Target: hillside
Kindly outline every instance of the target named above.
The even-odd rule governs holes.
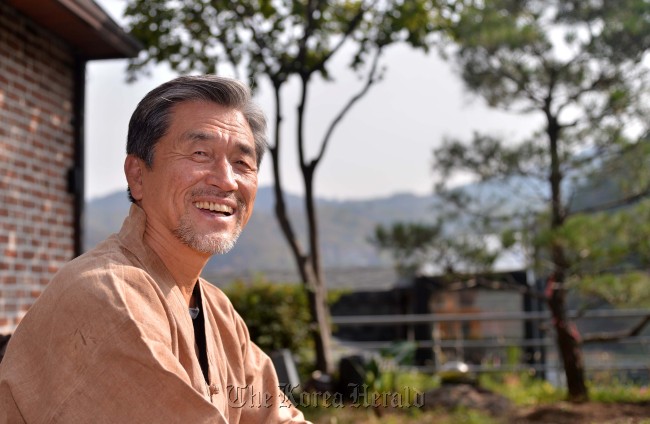
[[[367,241],[378,224],[389,224],[397,222],[434,222],[436,218],[436,202],[440,201],[435,195],[419,196],[411,194],[397,194],[390,196],[366,200],[335,201],[321,198],[317,199],[317,211],[319,221],[323,264],[325,268],[338,269],[392,267],[389,257],[378,253]],[[204,274],[237,274],[245,271],[258,270],[267,272],[295,270],[288,246],[281,233],[274,214],[274,195],[271,187],[261,187],[258,191],[254,212],[248,225],[234,249],[227,254],[213,257],[204,270]],[[472,184],[458,188],[485,208],[493,211],[497,208],[507,214],[540,209],[539,186],[520,179]],[[85,248],[91,248],[111,233],[118,231],[129,207],[126,193],[119,192],[88,202],[86,212]],[[294,218],[294,226],[303,244],[305,244],[305,222],[301,212],[302,198],[288,193],[286,200],[290,215]],[[470,216],[457,216],[451,231],[463,233],[467,231]]]
[[[366,241],[378,223],[385,224],[398,221],[411,221],[430,222],[434,221],[433,196],[418,196],[410,194],[398,194],[392,196],[368,200],[350,201],[317,200],[321,234],[323,263],[326,268],[338,268],[392,266],[387,258],[378,256],[377,250]],[[254,212],[248,225],[234,249],[226,255],[215,256],[206,267],[205,273],[234,272],[253,268],[261,270],[285,270],[294,268],[288,247],[281,233],[274,214],[274,196],[271,187],[261,187],[258,192]],[[129,203],[125,193],[120,192],[92,200],[86,204],[86,221],[85,244],[87,250],[112,233],[118,231],[124,218],[128,214]],[[295,219],[295,227],[304,242],[305,227],[303,219],[299,219],[302,197],[288,194],[287,202],[291,216]]]

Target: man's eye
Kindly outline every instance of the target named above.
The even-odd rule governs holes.
[[[196,151],[195,150],[194,155],[203,156],[207,156],[207,153],[203,151]]]
[[[234,162],[236,163],[235,164],[241,167],[250,168],[252,168],[251,167],[248,161],[244,160],[238,160]]]

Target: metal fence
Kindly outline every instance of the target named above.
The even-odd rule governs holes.
[[[431,338],[416,340],[409,336],[403,340],[365,341],[339,340],[342,346],[367,351],[376,351],[393,347],[399,342],[410,341],[417,349],[430,351],[432,360],[415,367],[421,371],[435,373],[443,363],[442,357],[456,356],[452,359],[465,360],[464,356],[471,350],[480,352],[481,361],[467,361],[472,372],[534,371],[554,383],[563,384],[563,378],[559,356],[557,353],[549,311],[537,312],[501,312],[383,315],[332,316],[332,324],[337,327],[350,326],[401,326],[409,328],[425,325],[430,327]],[[593,374],[599,372],[610,372],[647,383],[650,379],[650,328],[646,328],[640,335],[615,341],[591,343],[583,345],[586,372]],[[535,332],[539,337],[518,337],[506,336],[482,338],[441,338],[436,335],[435,327],[447,323],[472,323],[503,322],[520,322],[523,328],[526,322],[535,323],[535,327],[543,330]],[[624,328],[650,314],[650,309],[616,310],[606,309],[579,311],[569,311],[568,316],[580,327],[600,327],[599,322],[605,321],[604,328]],[[521,360],[516,363],[506,358],[508,349],[526,353],[519,356]]]

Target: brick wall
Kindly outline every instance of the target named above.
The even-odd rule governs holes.
[[[0,334],[11,332],[57,270],[74,256],[73,197],[67,190],[67,171],[73,164],[73,54],[65,44],[0,1]]]

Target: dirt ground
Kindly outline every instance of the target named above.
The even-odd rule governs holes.
[[[536,423],[563,424],[641,424],[650,424],[650,403],[626,404],[606,404],[589,402],[582,404],[560,403],[556,404],[516,409],[512,414],[512,418],[508,422],[520,424]]]
[[[531,407],[516,407],[507,412],[497,413],[490,418],[486,418],[484,422],[503,424],[650,424],[650,403],[626,404],[610,404],[594,403],[574,404],[562,402],[556,404]],[[398,423],[413,424],[456,424],[462,422],[480,423],[484,421],[475,415],[470,420],[463,415],[456,415],[447,413],[443,410],[427,411],[420,414],[410,414],[403,411],[372,411],[372,408],[344,408],[336,410],[330,410],[317,416],[306,416],[316,424],[394,424]],[[481,416],[490,417],[489,413]]]

